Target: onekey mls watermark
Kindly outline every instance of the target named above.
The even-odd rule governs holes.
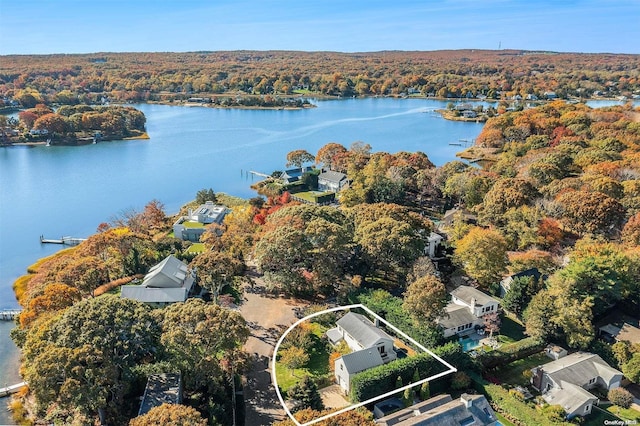
[[[635,425],[639,424],[637,420],[604,420],[604,425],[607,426],[620,426]]]

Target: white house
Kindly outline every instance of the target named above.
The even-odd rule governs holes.
[[[347,183],[347,176],[343,173],[335,171],[324,171],[318,175],[318,191],[328,191],[339,192]]]
[[[619,387],[623,376],[621,372],[611,367],[598,355],[584,352],[577,352],[532,369],[532,375],[531,382],[534,387],[541,392],[546,402],[552,405],[561,405],[565,411],[568,418],[587,415],[591,413],[593,405],[598,403],[598,398],[587,390],[598,387],[606,391]]]
[[[208,201],[201,205],[194,211],[189,208],[188,215],[180,217],[173,225],[174,237],[186,241],[198,242],[205,230],[205,226],[214,223],[221,224],[229,210],[228,208],[222,205],[216,205],[213,201]]]
[[[444,238],[443,236],[434,232],[431,232],[427,240],[427,246],[425,247],[425,251],[429,258],[434,259],[436,256],[437,249],[440,247]]]
[[[445,314],[441,317],[437,319],[437,323],[442,327],[445,338],[453,336],[457,334],[462,335],[472,332],[476,327],[482,327],[484,324],[484,317],[489,314],[498,312],[499,308],[499,302],[490,296],[472,287],[463,285],[457,288],[451,292],[451,300],[445,308]]]
[[[195,278],[193,272],[189,271],[187,265],[172,255],[170,255],[158,264],[151,268],[145,276],[141,285],[126,285],[121,287],[121,298],[125,298],[137,300],[142,302],[163,305],[178,302],[183,302],[187,299],[192,288]]]
[[[351,379],[354,375],[368,369],[379,366],[384,364],[379,352],[373,348],[364,349],[339,357],[335,362],[335,376],[337,384],[343,389],[345,393],[349,393]]]
[[[336,327],[327,331],[326,335],[330,342],[335,345],[343,340],[353,352],[338,358],[335,362],[335,372],[336,382],[348,393],[350,380],[353,375],[363,370],[395,360],[397,356],[393,346],[394,339],[363,315],[349,312],[336,322]]]

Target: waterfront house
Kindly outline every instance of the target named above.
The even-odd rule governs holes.
[[[283,183],[288,184],[293,183],[298,181],[302,178],[303,174],[308,172],[313,169],[310,167],[302,167],[296,168],[286,170],[280,175],[280,179]]]
[[[598,403],[598,398],[588,391],[597,387],[605,391],[619,387],[623,376],[621,372],[611,367],[598,355],[585,352],[577,352],[532,369],[532,375],[531,382],[535,389],[541,392],[545,401],[551,405],[561,405],[565,411],[568,419],[577,416],[584,416],[591,413],[593,405]]]
[[[195,280],[195,276],[193,272],[189,270],[187,265],[172,255],[170,255],[162,261],[150,269],[145,276],[141,285],[126,285],[121,287],[121,298],[127,298],[161,306],[177,302],[184,302],[188,297],[192,289]]]
[[[339,192],[347,183],[347,176],[343,173],[338,172],[334,171],[324,171],[318,175],[318,191],[326,191]]]
[[[376,424],[382,426],[438,426],[442,425],[479,426],[494,426],[499,425],[495,413],[484,395],[475,395],[463,393],[459,398],[454,400],[449,394],[439,395],[377,419]]]
[[[445,338],[456,335],[467,335],[484,326],[484,317],[489,314],[497,313],[499,309],[499,302],[490,296],[470,286],[462,285],[451,292],[451,300],[445,308],[445,314],[436,320],[442,329]]]
[[[148,376],[148,378],[144,393],[138,413],[138,416],[148,413],[152,408],[157,407],[163,404],[182,404],[182,382],[180,373],[164,373],[162,374],[155,374]]]
[[[378,326],[363,315],[349,312],[336,322],[336,327],[327,331],[326,335],[331,344],[336,345],[343,340],[353,352],[337,359],[334,364],[336,382],[342,387],[345,392],[349,391],[350,380],[353,375],[363,370],[395,360],[397,356],[393,346],[394,339]]]
[[[220,225],[230,210],[222,205],[218,205],[211,201],[207,201],[195,210],[189,209],[188,215],[179,217],[173,225],[174,237],[186,241],[199,242],[201,235],[204,233],[206,225],[215,223]]]
[[[476,111],[470,110],[466,110],[462,111],[462,116],[465,118],[477,118],[477,114]]]

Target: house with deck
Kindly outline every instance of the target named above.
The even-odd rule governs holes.
[[[207,201],[194,210],[189,208],[188,214],[177,219],[173,225],[174,237],[186,241],[199,242],[201,235],[205,232],[206,226],[215,223],[220,225],[230,210],[225,206],[216,204],[212,201]]]
[[[605,391],[611,390],[620,386],[623,376],[621,372],[611,367],[598,355],[585,352],[577,352],[532,369],[532,375],[531,382],[534,388],[541,392],[545,401],[551,405],[561,405],[565,411],[568,419],[578,416],[585,416],[591,413],[594,405],[598,405],[599,399],[588,390],[598,387]]]
[[[442,327],[445,338],[456,335],[467,335],[484,326],[484,317],[489,314],[497,313],[499,309],[499,302],[495,299],[479,290],[470,286],[462,285],[451,292],[451,301],[446,305],[444,315],[440,317],[435,321]]]
[[[326,335],[331,344],[336,345],[343,341],[348,345],[352,352],[339,358],[335,361],[335,380],[348,394],[352,376],[367,369],[390,362],[396,359],[397,355],[394,349],[394,339],[378,326],[363,315],[349,312],[336,322],[336,327],[327,331]]]
[[[150,269],[140,285],[126,285],[121,287],[121,298],[126,298],[160,306],[164,306],[172,303],[183,302],[189,297],[195,280],[195,274],[189,270],[186,264],[172,255],[170,255],[162,261]]]

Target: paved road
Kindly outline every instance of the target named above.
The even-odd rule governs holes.
[[[270,360],[277,342],[283,332],[297,320],[294,313],[294,308],[304,306],[306,303],[297,300],[266,295],[264,291],[264,282],[250,265],[249,276],[254,283],[253,290],[248,285],[244,294],[245,301],[240,307],[240,311],[251,327],[251,334],[244,348],[246,352],[256,355],[252,371],[246,375],[246,385],[244,389],[246,413],[246,426],[270,425],[286,418],[286,414],[281,406],[271,380]]]

